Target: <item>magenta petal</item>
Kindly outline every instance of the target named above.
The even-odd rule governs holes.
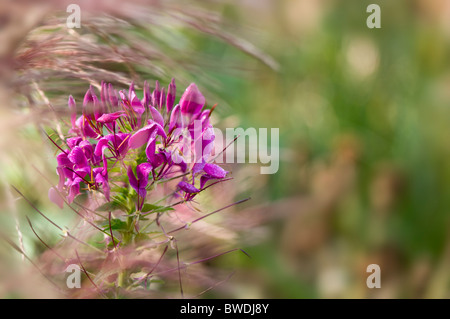
[[[100,98],[100,100],[104,105],[107,101],[107,86],[106,82],[102,80],[101,83]]]
[[[85,141],[81,141],[78,146],[82,149],[84,154],[85,154],[86,159],[92,159],[92,156],[94,152],[94,148],[93,147],[88,140],[83,140]]]
[[[228,172],[219,166],[215,164],[206,163],[203,169],[205,172],[206,173],[211,176],[211,177],[221,179],[219,178],[224,178]]]
[[[151,165],[147,163],[142,163],[137,166],[136,170],[137,176],[139,178],[136,178],[131,167],[128,168],[127,175],[128,175],[131,187],[137,192],[139,196],[144,197],[146,196],[147,192],[145,188],[147,186],[148,182],[148,177],[151,170]]]
[[[164,127],[164,120],[161,114],[160,113],[155,107],[151,106],[150,105],[149,109],[152,117],[154,121],[163,127]]]
[[[102,167],[97,167],[92,170],[93,171],[93,175],[95,176],[95,181],[98,182],[97,179],[97,175],[102,173],[103,169]]]
[[[57,157],[57,162],[58,164],[57,171],[60,177],[60,184],[58,185],[61,185],[61,179],[70,178],[72,178],[73,174],[72,170],[74,166],[74,164],[69,160],[68,156],[64,153],[60,153]]]
[[[94,154],[97,156],[101,156],[104,152],[105,149],[108,148],[108,142],[107,138],[104,137],[100,139],[95,148]]]
[[[83,105],[83,114],[87,116],[92,120],[92,114],[94,114],[94,118],[96,119],[100,117],[103,113],[102,107],[101,106],[96,95],[95,95],[93,86],[91,85],[89,89],[87,91],[84,98]]]
[[[116,90],[114,89],[112,84],[108,84],[108,93],[109,101],[113,107],[113,108],[117,106],[118,106],[118,99]]]
[[[53,187],[51,187],[48,192],[48,196],[50,200],[62,209],[64,206],[64,201],[58,190]]]
[[[88,105],[93,103],[94,101],[93,95],[94,96],[93,92],[93,88],[94,87],[90,86],[86,93],[84,97],[83,103],[83,107],[87,107]]]
[[[187,168],[187,166],[186,162],[183,157],[176,152],[174,152],[171,157],[173,164],[179,166],[183,172],[186,172]]]
[[[136,174],[138,178],[139,184],[139,188],[144,188],[147,186],[148,182],[148,178],[152,168],[152,165],[148,163],[142,163],[138,165],[136,169]]]
[[[130,101],[130,103],[135,113],[139,116],[140,116],[145,112],[145,108],[141,101],[136,95],[133,90]]]
[[[129,147],[133,149],[138,148],[147,143],[152,134],[152,133],[156,131],[158,135],[162,136],[165,138],[167,137],[162,126],[155,122],[152,123],[137,131],[134,135],[130,137],[129,142]]]
[[[161,93],[160,85],[158,80],[156,80],[155,87],[155,88],[152,94],[153,106],[159,106],[157,107],[161,106],[159,105]]]
[[[127,172],[128,178],[130,182],[131,187],[137,192],[139,196],[144,197],[147,195],[147,190],[144,188],[147,186],[148,180],[148,167],[144,166],[140,166],[144,164],[139,164],[136,168],[136,172],[138,176],[138,178],[135,177],[132,169],[130,165]]]
[[[195,174],[196,174],[202,171],[206,164],[207,163],[201,162],[203,163],[195,163],[192,168],[192,173]]]
[[[155,138],[150,138],[147,144],[145,152],[148,159],[152,162],[152,160],[155,154],[156,150],[156,145]]]
[[[114,113],[104,114],[97,119],[98,122],[103,123],[110,123],[115,121],[116,120],[120,117],[125,116],[124,112],[123,111],[119,111]]]
[[[132,95],[134,94],[135,96],[134,81],[132,81],[129,88],[129,92],[128,96],[130,101],[132,100]]]
[[[127,173],[131,187],[135,189],[136,191],[138,188],[138,182],[135,176],[131,167],[132,166],[128,167]]]
[[[149,107],[152,103],[152,99],[149,85],[147,81],[144,81],[143,98],[142,103],[145,107]]]
[[[73,166],[73,164],[70,160],[66,153],[62,153],[58,154],[56,159],[57,159],[58,166],[63,167],[69,166],[69,167]]]
[[[74,164],[75,164],[80,167],[83,167],[88,165],[87,162],[87,160],[81,147],[77,146],[75,147],[74,147],[68,156],[69,160]]]
[[[168,137],[167,136],[162,126],[157,123],[152,123],[152,125],[155,125],[155,128],[157,135],[162,136],[164,139]]]
[[[203,188],[206,183],[207,182],[212,179],[215,179],[209,175],[205,174],[206,175],[202,175],[200,179],[200,188]]]
[[[80,194],[80,187],[79,183],[82,182],[82,179],[77,177],[78,178],[75,178],[73,182],[70,183],[69,188],[69,193],[67,199],[68,199],[68,203],[71,204],[76,196]]]
[[[211,125],[203,132],[202,139],[202,158],[206,160],[208,159],[212,152],[214,148],[214,144],[215,136],[214,131]]]
[[[162,88],[160,96],[160,99],[159,104],[161,110],[166,103],[166,97],[165,88]]]
[[[83,176],[87,174],[90,175],[91,171],[91,168],[88,166],[77,166],[76,164],[75,168],[75,172],[78,173],[74,176]]]
[[[183,122],[181,114],[181,108],[179,104],[177,104],[172,110],[170,118],[169,127],[169,131],[171,131],[175,128],[183,128]]]
[[[126,94],[123,90],[120,90],[119,93],[120,98],[123,103],[128,104],[126,103],[130,101],[129,100]]]
[[[66,141],[67,144],[71,149],[76,146],[80,144],[79,143],[83,140],[82,139],[81,137],[71,137],[73,138],[68,138]]]
[[[106,137],[113,143],[113,144],[116,150],[121,156],[126,154],[128,150],[128,141],[124,141],[128,138],[129,138],[130,134],[124,133],[118,133],[116,134],[111,134]]]
[[[76,122],[76,126],[79,127],[82,132],[84,136],[92,138],[97,138],[98,134],[94,132],[87,119],[84,115],[83,115],[79,117]]]
[[[77,117],[76,110],[76,104],[74,99],[71,94],[69,97],[68,104],[69,110],[70,112],[70,116],[72,128],[75,128],[76,126],[76,115]]]
[[[106,201],[110,201],[110,187],[108,182],[107,181],[104,183],[102,183],[102,187],[104,192],[105,198],[108,200]]]
[[[152,166],[154,168],[158,167],[163,163],[165,159],[164,155],[160,153],[156,154],[156,145],[154,137],[153,139],[151,138],[146,148],[146,153],[148,161]]]
[[[176,93],[176,90],[175,79],[172,78],[172,80],[168,87],[167,97],[166,102],[166,109],[168,113],[170,113],[174,105]]]
[[[191,83],[184,93],[180,100],[181,112],[184,115],[195,115],[199,113],[205,104],[205,98],[200,92],[197,86],[193,83]]]
[[[148,140],[150,135],[149,129],[146,127],[144,127],[136,132],[129,140],[129,147],[132,149],[138,148],[145,144]]]
[[[178,187],[185,192],[188,193],[192,194],[193,193],[198,193],[200,190],[196,188],[196,187],[191,184],[188,183],[184,181],[182,181],[178,183]]]
[[[109,202],[110,198],[110,189],[108,181],[107,175],[102,175],[107,173],[108,172],[104,172],[103,168],[99,167],[93,170],[93,172],[95,176],[95,182],[102,185],[105,197]]]
[[[57,166],[56,171],[59,177],[59,180],[57,188],[60,190],[62,190],[64,186],[65,178],[66,180],[66,175],[64,173],[64,169],[60,167],[58,167]]]

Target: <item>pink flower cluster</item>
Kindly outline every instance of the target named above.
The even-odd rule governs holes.
[[[144,82],[143,99],[137,97],[133,82],[128,91],[116,91],[111,84],[101,83],[100,100],[96,95],[92,86],[86,91],[81,111],[77,107],[74,99],[71,95],[68,102],[71,126],[68,136],[64,141],[64,146],[58,146],[60,152],[57,156],[57,173],[59,177],[59,184],[48,192],[50,199],[62,208],[64,196],[70,204],[84,189],[101,191],[109,202],[111,197],[111,174],[121,174],[129,186],[135,190],[138,196],[137,209],[141,209],[147,193],[149,182],[179,176],[183,179],[178,183],[176,192],[189,201],[203,189],[209,180],[220,180],[225,178],[228,172],[216,164],[209,163],[213,150],[215,134],[209,118],[213,109],[205,108],[205,98],[194,83],[190,84],[176,105],[176,86],[173,78],[167,89],[161,88],[157,80],[152,92],[148,83]]]

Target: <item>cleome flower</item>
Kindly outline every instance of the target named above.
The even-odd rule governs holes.
[[[130,85],[128,92],[122,90],[117,92],[112,85],[102,82],[99,99],[91,85],[87,91],[80,111],[71,95],[68,100],[71,126],[63,147],[59,145],[60,153],[56,156],[59,181],[57,186],[49,190],[49,198],[59,206],[63,206],[62,196],[70,203],[84,191],[97,191],[102,193],[106,201],[110,201],[116,182],[124,182],[136,195],[136,210],[141,210],[145,202],[148,191],[155,182],[181,177],[174,193],[189,201],[205,188],[209,180],[223,180],[228,172],[219,166],[208,162],[211,158],[215,137],[213,127],[210,122],[211,109],[206,109],[206,99],[194,83],[189,85],[176,105],[176,81],[172,79],[166,91],[156,80],[155,89],[151,92],[148,82],[144,83],[142,100],[136,95],[134,83]]]
[[[189,203],[200,193],[217,183],[228,180],[226,170],[213,163],[215,135],[210,119],[213,108],[206,107],[206,99],[195,84],[190,84],[176,104],[176,86],[173,78],[166,90],[157,81],[152,92],[147,81],[143,86],[142,99],[136,94],[134,82],[128,89],[117,92],[112,85],[102,81],[99,98],[92,86],[87,89],[81,108],[71,95],[67,101],[70,118],[68,134],[58,143],[48,136],[58,149],[56,172],[59,177],[59,183],[50,189],[48,194],[51,201],[63,208],[65,203],[82,218],[82,224],[63,234],[68,246],[80,242],[84,249],[78,246],[74,255],[67,251],[66,246],[58,246],[58,250],[66,252],[54,254],[66,265],[70,261],[80,265],[98,296],[107,297],[126,295],[138,288],[148,290],[150,284],[161,276],[169,279],[174,278],[171,272],[178,273],[181,296],[183,297],[182,273],[188,264],[180,263],[177,232],[190,229],[192,224],[203,221],[206,217],[248,200],[241,200],[206,214],[192,218],[202,210]],[[199,263],[236,250],[232,249],[206,258],[201,257]],[[158,273],[155,269],[163,262],[166,269]],[[80,194],[88,195],[86,201],[79,199],[72,205]],[[176,250],[176,255],[169,253],[164,257],[169,248]],[[103,239],[96,237],[99,231]],[[190,237],[199,234],[192,231]],[[169,257],[176,257],[176,262]],[[52,224],[62,230],[56,223]]]

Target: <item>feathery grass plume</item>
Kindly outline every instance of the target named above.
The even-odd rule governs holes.
[[[207,10],[203,4],[194,2],[187,7],[180,1],[155,1],[149,4],[139,0],[114,3],[105,1],[94,4],[90,1],[77,1],[82,9],[82,19],[81,28],[69,29],[66,25],[67,13],[66,8],[70,1],[44,1],[46,6],[18,1],[17,10],[33,12],[30,26],[22,28],[4,58],[4,67],[10,69],[7,86],[26,96],[39,106],[33,97],[33,83],[38,83],[40,88],[61,105],[65,89],[69,87],[74,96],[80,95],[84,89],[84,83],[88,82],[100,90],[100,81],[105,78],[117,85],[129,85],[130,80],[136,83],[143,83],[143,79],[150,78],[168,81],[173,76],[185,83],[193,74],[198,78],[204,77],[204,83],[211,85],[215,81],[206,75],[202,68],[214,69],[223,72],[237,68],[232,65],[218,65],[213,56],[196,51],[195,40],[212,37],[233,47],[273,69],[278,69],[277,62],[248,41],[238,36],[238,30],[232,33],[224,20],[213,8]]]

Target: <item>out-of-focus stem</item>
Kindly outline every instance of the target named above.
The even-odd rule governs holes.
[[[122,233],[122,246],[126,246],[130,244],[133,240],[133,234],[134,216],[129,216],[127,219],[127,229],[126,231]],[[117,282],[117,286],[122,288],[126,285],[127,271],[124,267],[123,264],[123,256],[119,256],[120,259],[119,259],[122,270],[120,272],[118,276]]]

